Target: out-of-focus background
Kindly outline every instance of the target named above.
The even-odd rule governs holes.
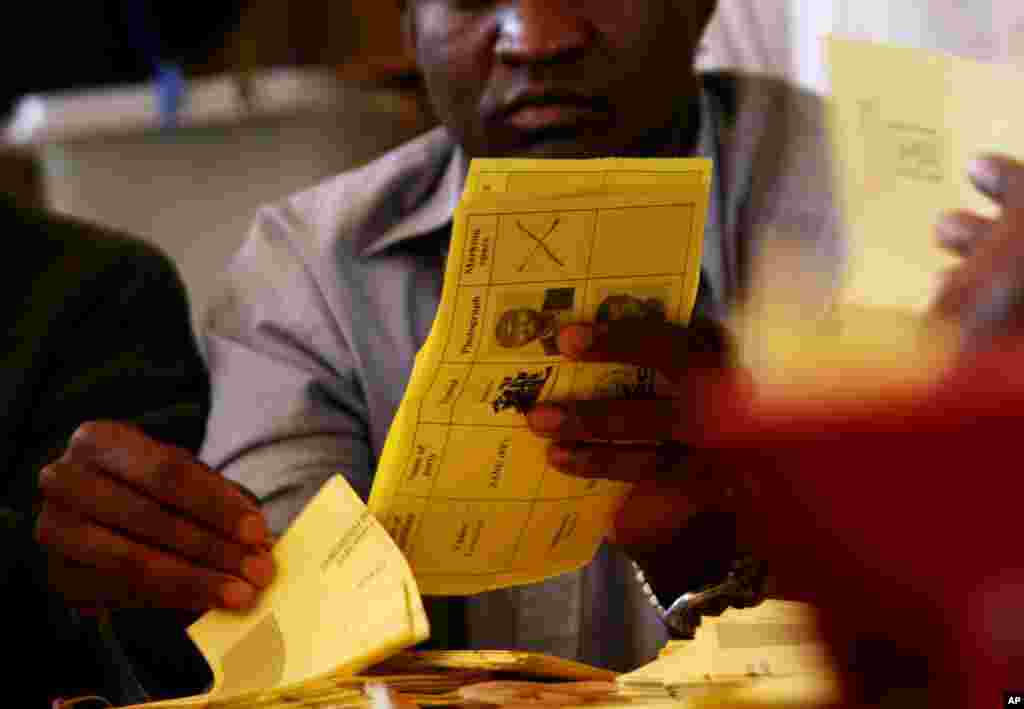
[[[820,37],[831,32],[855,38],[942,51],[987,62],[1008,62],[1024,64],[1024,4],[1018,0],[904,0],[900,2],[885,0],[720,0],[718,13],[707,33],[702,64],[708,67],[735,67],[783,76],[817,92],[827,92],[828,85],[820,49]]]
[[[394,0],[212,0],[196,5],[166,0],[92,0],[84,3],[39,3],[25,11],[23,31],[40,36],[33,52],[26,54],[27,42],[16,42],[18,49],[4,49],[3,148],[0,152],[0,188],[21,200],[112,227],[153,241],[174,259],[188,288],[197,326],[224,266],[246,235],[256,208],[370,159],[434,124],[403,52],[398,5]]]
[[[0,152],[0,188],[23,203],[36,204],[132,233],[156,243],[175,260],[189,289],[197,324],[217,284],[218,274],[244,237],[257,207],[368,160],[434,125],[411,63],[403,51],[397,0],[210,0],[194,7],[168,0],[95,0],[78,4],[34,3],[8,25],[0,108],[4,122]],[[1024,4],[1019,0],[722,0],[698,61],[703,68],[732,68],[781,75],[817,92],[828,91],[818,40],[827,32],[948,51],[986,61],[1024,62]],[[651,82],[672,80],[669,68],[664,77],[646,77]]]

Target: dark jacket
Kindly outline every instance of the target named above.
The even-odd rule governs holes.
[[[7,690],[19,694],[18,707],[45,707],[49,698],[95,692],[115,693],[109,666],[90,645],[76,614],[66,609],[58,596],[47,589],[44,554],[32,539],[32,523],[38,506],[38,476],[41,468],[60,454],[73,430],[85,420],[112,419],[133,422],[158,439],[195,451],[203,437],[210,393],[205,368],[192,335],[185,291],[169,259],[144,242],[43,213],[24,210],[0,198],[0,234],[7,248],[0,270],[6,296],[0,307],[3,320],[0,378],[0,588],[5,607],[23,619],[24,635],[10,648]]]

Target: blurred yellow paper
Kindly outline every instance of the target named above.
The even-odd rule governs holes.
[[[704,618],[693,640],[671,642],[658,659],[630,673],[621,675],[617,681],[632,706],[655,706],[660,698],[668,697],[685,707],[801,707],[834,706],[841,698],[839,680],[831,664],[830,651],[818,636],[816,612],[804,603],[770,600],[750,609],[729,609],[719,617]]]
[[[961,207],[992,214],[994,207],[970,184],[965,171],[977,155],[991,151],[1024,156],[1024,96],[1020,93],[1024,72],[1008,65],[988,64],[940,53],[830,37],[824,42],[832,87],[830,106],[831,136],[849,243],[849,269],[841,303],[872,307],[894,307],[923,313],[933,299],[941,274],[955,259],[938,247],[933,229],[940,212]]]
[[[753,299],[738,320],[744,358],[762,384],[802,395],[867,397],[881,384],[926,384],[945,369],[959,344],[954,326],[925,318],[945,271],[956,263],[957,258],[939,247],[933,227],[942,212],[964,208],[991,215],[997,209],[974,188],[965,174],[972,158],[991,151],[1024,156],[1024,101],[1016,90],[1024,76],[1019,69],[969,60],[938,53],[829,36],[824,42],[833,91],[828,102],[828,123],[847,246],[846,273],[826,309],[812,287],[800,292],[809,270],[798,255],[776,247],[766,248],[754,269]]]
[[[936,321],[905,307],[859,304],[819,297],[824,288],[812,284],[803,252],[780,241],[764,247],[752,278],[751,298],[732,320],[733,330],[739,340],[742,365],[753,373],[761,393],[766,396],[811,397],[822,401],[861,400],[882,391],[895,392],[895,388],[928,386],[949,364],[956,350],[958,333],[953,323]]]

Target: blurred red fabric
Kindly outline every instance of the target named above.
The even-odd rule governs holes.
[[[784,595],[815,603],[822,611],[825,630],[840,655],[859,637],[883,637],[912,653],[925,653],[935,699],[945,706],[991,707],[1002,701],[1002,692],[1024,688],[1024,555],[1020,531],[1024,484],[1020,446],[1024,438],[1024,342],[1013,342],[965,359],[931,386],[914,388],[894,384],[877,387],[855,400],[738,397],[736,387],[724,383],[711,387],[711,415],[694,433],[697,445],[723,458],[719,469],[750,471],[756,492],[743,503],[740,517],[750,524],[753,548],[781,579]]]

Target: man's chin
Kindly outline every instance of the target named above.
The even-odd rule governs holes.
[[[520,135],[508,143],[498,152],[501,157],[517,158],[564,159],[579,159],[613,157],[621,157],[625,148],[618,141],[610,140],[608,131],[585,131],[569,128],[553,128],[526,135]]]
[[[639,139],[629,140],[616,135],[610,130],[592,131],[552,130],[528,136],[522,136],[498,152],[494,157],[554,159],[622,158],[627,157],[654,157],[677,153],[671,147],[672,131],[660,131]]]
[[[594,158],[617,157],[621,156],[621,151],[610,146],[600,145],[569,139],[547,140],[531,144],[521,149],[512,151],[510,157],[536,158],[543,159],[585,159]]]

